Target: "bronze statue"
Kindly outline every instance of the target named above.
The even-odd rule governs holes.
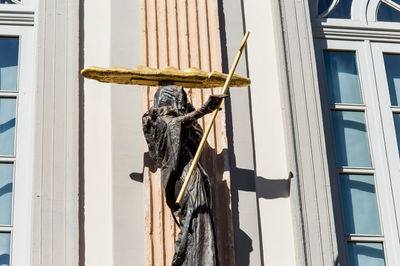
[[[192,68],[182,71],[170,66],[162,69],[157,69],[146,66],[139,66],[132,68],[113,67],[109,68],[91,67],[85,68],[81,72],[84,77],[106,82],[121,84],[130,84],[150,86],[171,85],[159,87],[154,98],[154,105],[144,114],[142,119],[144,135],[148,144],[151,157],[161,169],[161,181],[167,204],[170,208],[175,221],[181,230],[176,241],[172,265],[185,265],[189,266],[206,265],[218,265],[217,247],[215,237],[210,187],[208,176],[198,161],[218,111],[217,110],[226,94],[230,84],[235,87],[247,86],[251,83],[249,78],[239,76],[234,73],[250,32],[246,32],[230,71],[229,75],[214,71],[209,73],[196,68]],[[210,88],[223,86],[221,95],[211,95],[208,100],[198,111],[188,102],[186,93],[181,86],[192,88]],[[203,134],[202,129],[196,121],[204,115],[213,112],[210,121]]]
[[[161,181],[167,203],[181,231],[175,244],[175,253],[173,258],[172,265],[218,265],[217,250],[215,238],[209,178],[200,163],[197,164],[182,201],[180,205],[175,203],[202,136],[202,130],[196,120],[213,111],[219,106],[225,95],[211,95],[208,100],[198,111],[188,102],[186,93],[181,87],[172,85],[159,88],[154,96],[154,105],[143,116],[143,130],[149,149],[151,157],[161,169]]]

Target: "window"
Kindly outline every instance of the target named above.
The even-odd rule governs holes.
[[[330,191],[340,200],[332,203],[335,209],[335,224],[338,229],[338,245],[344,247],[345,254],[340,254],[349,265],[400,265],[399,243],[400,229],[397,222],[400,217],[400,63],[400,38],[392,29],[398,28],[399,6],[398,0],[343,1],[341,8],[335,1],[319,1],[319,7],[323,6],[327,10],[324,14],[321,9],[312,11],[312,21],[322,109],[324,118],[327,152],[332,154],[329,164],[331,178],[337,186]]]
[[[4,5],[0,5],[0,10],[4,9],[0,16],[0,265],[29,265],[30,261],[32,216],[31,218],[32,204],[33,161],[34,155],[33,151],[34,113],[35,89],[33,84],[35,83],[34,74],[35,63],[34,26],[23,24],[27,21],[26,17],[21,18],[21,25],[18,20],[11,27],[9,21],[3,21],[2,14],[6,17],[11,6],[15,9],[12,14],[19,14],[18,8],[26,9],[30,1],[16,5],[9,5],[4,0]],[[26,11],[20,11],[23,15],[28,16]]]
[[[0,263],[8,265],[10,262],[10,247],[12,238],[13,220],[13,188],[16,159],[15,152],[15,131],[17,108],[18,86],[18,70],[19,48],[19,37],[0,37],[0,154],[1,158],[0,163],[0,227],[1,231],[0,238]]]

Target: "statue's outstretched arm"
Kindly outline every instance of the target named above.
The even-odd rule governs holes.
[[[226,96],[227,95],[210,95],[208,99],[201,108],[200,108],[185,115],[180,117],[182,123],[188,125],[194,122],[205,115],[211,113],[216,109],[217,109],[222,101]]]

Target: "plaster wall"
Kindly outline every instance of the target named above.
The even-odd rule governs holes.
[[[144,209],[143,184],[141,180],[143,169],[143,136],[141,123],[142,111],[142,89],[138,86],[112,84],[110,97],[111,111],[112,186],[112,202],[114,266],[133,265],[145,265],[144,234]],[[140,65],[141,61],[141,44],[139,40],[140,32],[140,19],[139,0],[111,0],[111,23],[110,48],[111,54],[110,65],[128,67]]]
[[[261,237],[259,228],[258,209],[255,181],[254,148],[252,134],[253,132],[252,127],[250,87],[239,87],[228,90],[230,97],[226,99],[227,124],[227,128],[229,143],[229,155],[231,175],[232,214],[233,218],[235,247],[235,257],[237,265],[262,265],[262,260]],[[241,42],[245,32],[243,17],[244,12],[241,0],[226,0],[219,3],[219,15],[221,28],[224,29],[221,33],[223,68],[224,73],[228,73],[236,55],[238,47]],[[245,50],[241,57],[237,67],[235,73],[244,76],[248,76],[247,50]],[[254,37],[251,31],[250,40]]]
[[[97,82],[93,80],[84,79],[84,175],[85,181],[84,185],[85,191],[84,213],[85,265],[113,265],[112,200],[112,181],[111,177],[112,169],[111,122],[111,116],[110,85]],[[85,66],[89,65],[104,66],[110,65],[110,1],[106,0],[97,1],[89,0],[84,2],[84,62]]]
[[[249,76],[252,80],[251,90],[251,100],[255,154],[256,184],[257,197],[259,206],[259,220],[262,239],[262,245],[264,265],[296,265],[295,254],[295,240],[293,230],[291,205],[289,197],[290,182],[288,178],[289,174],[286,150],[284,121],[283,116],[284,110],[281,99],[280,86],[280,79],[278,71],[280,63],[275,30],[274,19],[280,16],[272,1],[257,2],[248,0],[243,0],[243,6],[246,29],[252,31],[247,47]]]
[[[85,210],[84,214],[85,224],[85,265],[130,265],[134,262],[138,265],[144,265],[144,224],[142,184],[139,180],[143,170],[143,154],[141,126],[141,88],[137,87],[113,84],[105,84],[90,80],[84,80],[85,112],[84,122],[85,134],[84,166],[85,170]],[[118,0],[108,1],[85,1],[84,26],[84,66],[94,65],[103,67],[114,66],[130,67],[141,63],[139,33],[140,27],[139,10],[137,1]]]

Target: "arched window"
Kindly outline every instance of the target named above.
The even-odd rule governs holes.
[[[325,127],[325,136],[330,178],[332,186],[332,199],[340,199],[333,203],[333,209],[339,249],[344,262],[350,265],[400,265],[399,243],[400,228],[396,221],[400,218],[400,38],[398,31],[400,20],[400,0],[321,0],[310,2],[310,10],[318,72],[322,111]]]

